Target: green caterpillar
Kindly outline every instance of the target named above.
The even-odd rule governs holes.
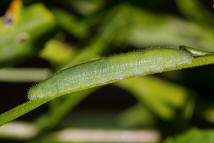
[[[127,78],[134,76],[154,73],[161,72],[165,69],[174,67],[185,64],[191,64],[193,59],[192,54],[185,49],[155,48],[157,49],[151,49],[123,54],[113,56],[82,64],[76,65],[61,71],[57,73],[52,77],[47,80],[42,82],[36,86],[30,89],[28,96],[30,100],[34,100],[40,98],[53,98],[76,91],[109,83]]]

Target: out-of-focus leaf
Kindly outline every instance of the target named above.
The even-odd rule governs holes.
[[[66,44],[58,40],[52,40],[48,41],[45,45],[45,48],[40,51],[40,57],[41,57],[50,61],[52,64],[57,66],[60,65],[64,64],[72,58],[73,55],[74,57],[75,52],[74,48],[73,48]]]
[[[68,7],[75,9],[77,13],[78,12],[79,14],[86,15],[90,15],[94,13],[103,7],[105,3],[105,1],[103,0],[99,1],[101,0],[80,0],[76,1],[76,0],[75,1],[71,0],[68,0],[64,1],[60,1],[60,2]]]
[[[40,117],[37,121],[39,127],[41,131],[46,130],[52,128],[54,128],[62,119],[66,114],[78,104],[87,96],[95,90],[96,90],[96,88],[92,88],[90,89],[89,89],[75,93],[67,95],[68,96],[64,98],[63,102],[59,102],[59,103],[55,105],[54,110],[50,111],[52,112],[47,113],[43,116]]]
[[[168,45],[174,46],[179,45],[184,45],[204,50],[213,51],[214,37],[213,35],[214,31],[211,29],[207,29],[194,24],[183,21],[182,20],[170,17],[161,16],[161,19],[151,14],[142,11],[141,15],[136,16],[136,23],[137,23],[133,28],[132,32],[130,33],[128,41],[132,44],[138,47],[144,46],[152,46],[157,45],[161,46]]]
[[[212,130],[205,130],[193,129],[183,134],[176,137],[175,138],[171,137],[167,139],[162,143],[203,143],[201,142],[206,143],[213,143],[214,141],[214,131]]]
[[[46,79],[51,75],[51,71],[48,69],[31,68],[2,68],[4,69],[0,69],[0,81],[7,82],[38,82]]]
[[[188,93],[188,91],[184,88],[180,86],[172,84],[162,80],[149,77],[146,77],[142,78],[134,78],[126,80],[121,81],[117,83],[120,87],[124,88],[132,93],[142,102],[148,107],[156,114],[162,118],[165,119],[169,119],[173,117],[174,117],[176,108],[181,108],[185,105],[185,101],[187,97]]]
[[[93,128],[112,129],[121,129],[124,128],[120,126],[117,121],[117,117],[119,110],[115,109],[107,109],[99,108],[101,109],[95,108],[84,108],[82,109],[78,108],[79,110],[74,111],[67,115],[59,125],[61,127],[65,127],[82,128],[86,128],[84,127]]]
[[[17,60],[22,59],[27,56],[31,55],[35,52],[41,49],[43,42],[46,38],[47,34],[53,29],[55,25],[55,21],[53,15],[41,4],[37,4],[24,8],[23,7],[20,17],[19,21],[16,23],[6,26],[2,23],[0,25],[0,66],[7,65],[10,63],[17,62]]]
[[[192,94],[190,98],[190,95],[186,101],[185,106],[183,110],[183,114],[182,114],[185,119],[189,119],[193,116],[195,109],[195,96],[193,95]]]
[[[195,113],[199,118],[200,116],[200,119],[203,119],[211,123],[214,123],[214,106],[212,100],[209,99],[199,98],[199,102],[198,100]]]
[[[211,28],[200,26],[194,23],[191,23],[171,16],[152,13],[126,4],[127,5],[121,5],[117,7],[121,12],[117,22],[115,23],[119,25],[122,22],[126,20],[127,24],[119,27],[122,29],[114,40],[115,44],[120,45],[123,41],[138,48],[146,47],[151,46],[173,46],[184,45],[198,49],[210,51],[214,51],[213,47],[214,43],[214,30]]]
[[[205,8],[202,3],[198,0],[176,0],[177,4],[180,9],[180,10],[184,15],[193,20],[201,24],[207,24],[211,26],[213,26],[214,22],[214,15]],[[210,8],[212,8],[212,2],[210,2]]]
[[[85,23],[84,21],[79,20],[76,16],[71,13],[69,13],[64,10],[55,8],[55,9],[52,10],[52,11],[55,16],[57,23],[65,30],[71,34],[77,37],[78,38],[84,38],[89,35],[89,25],[90,27],[89,23]]]
[[[214,108],[210,109],[207,110],[203,112],[205,113],[202,114],[203,116],[207,121],[214,122]]]
[[[86,46],[81,50],[66,64],[62,67],[63,69],[73,65],[88,61],[89,60],[95,59],[99,57],[104,53],[107,48],[109,49],[110,48],[109,45],[120,35],[122,35],[123,28],[125,28],[124,24],[125,25],[127,25],[127,22],[123,19],[121,19],[121,15],[125,9],[124,8],[126,7],[121,6],[121,9],[113,8],[103,19],[103,24],[100,28],[96,35],[92,38],[90,40]],[[119,24],[118,22],[119,19]]]
[[[140,104],[136,105],[134,105],[134,106],[124,111],[119,115],[118,120],[118,124],[123,127],[128,128],[136,128],[147,127],[151,127],[155,125],[155,118],[154,114],[153,114],[144,106]]]

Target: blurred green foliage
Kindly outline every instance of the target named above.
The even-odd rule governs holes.
[[[197,143],[205,142],[208,143],[212,143],[214,140],[214,132],[212,130],[208,130],[204,131],[196,129],[192,129],[186,133],[183,134],[175,138],[169,138],[165,141],[163,142],[166,143],[186,143],[190,142]]]
[[[179,10],[174,13],[170,13],[170,10],[163,12],[160,5],[168,4],[166,0],[119,0],[115,1],[83,0],[58,0],[50,1],[28,0],[23,0],[23,6],[16,10],[12,16],[11,23],[7,24],[6,14],[0,18],[0,67],[5,68],[0,70],[0,81],[13,82],[35,82],[48,78],[51,74],[71,66],[113,54],[118,53],[154,47],[178,47],[183,45],[205,51],[214,52],[214,28],[213,11],[211,3],[207,8],[201,0],[176,0],[174,1]],[[191,77],[185,77],[185,71],[180,72],[166,73],[165,74],[151,77],[138,77],[114,83],[113,86],[124,90],[137,99],[137,103],[127,109],[118,113],[106,112],[100,122],[104,123],[98,127],[103,128],[113,125],[116,129],[152,129],[159,130],[163,136],[168,138],[164,143],[178,142],[181,143],[213,142],[213,131],[206,131],[194,129],[184,134],[174,138],[167,136],[175,135],[188,130],[195,126],[195,120],[199,120],[205,124],[213,125],[214,121],[214,107],[212,101],[213,98],[203,96],[210,93],[200,93],[192,82],[190,87],[185,85],[185,81]],[[78,125],[93,125],[93,118],[99,118],[100,113],[90,111],[88,114],[79,112],[80,116],[72,115],[72,110],[87,97],[100,88],[94,88],[70,94],[52,101],[48,104],[49,108],[47,112],[38,116],[34,123],[39,131],[35,138],[29,140],[33,142],[39,142],[46,141],[48,133],[58,129],[69,126],[73,127],[75,122]],[[29,69],[16,67],[16,65],[35,57],[40,58],[50,63],[50,69]],[[23,114],[28,112],[50,100],[46,100],[30,101],[18,107],[17,110],[22,110]],[[10,1],[0,1],[1,14],[5,13]],[[213,67],[207,77],[211,80]],[[178,84],[175,79],[185,79]],[[192,78],[199,79],[198,75]],[[195,69],[191,72],[193,73],[198,70]],[[20,116],[17,112],[14,116]],[[71,119],[75,118],[78,123]],[[2,118],[1,122],[7,119]],[[15,14],[19,14],[17,19]],[[212,88],[212,86],[207,86],[207,88]],[[207,83],[199,83],[202,85]]]
[[[47,39],[45,35],[53,29],[55,25],[55,21],[53,15],[41,4],[37,4],[29,7],[25,9],[21,10],[20,17],[16,23],[11,25],[8,25],[4,24],[4,18],[0,23],[0,37],[1,35],[0,44],[0,65],[3,66],[7,66],[10,64],[16,63],[18,59],[19,60],[34,54],[40,50],[41,48],[41,44],[45,42],[45,39]]]

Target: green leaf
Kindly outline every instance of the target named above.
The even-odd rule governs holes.
[[[181,135],[174,138],[173,137],[169,138],[165,141],[162,143],[203,143],[201,142],[206,143],[213,143],[214,141],[214,131],[212,130],[205,130],[193,129]]]
[[[186,16],[192,20],[194,20],[201,24],[207,24],[211,26],[214,24],[214,19],[213,21],[214,16],[210,11],[209,13],[209,9],[208,11],[204,5],[203,7],[203,3],[198,0],[187,0],[189,1],[183,0],[176,0],[176,2],[178,6],[179,7],[181,12]],[[212,6],[210,2],[210,4],[210,9]]]
[[[179,86],[159,79],[150,77],[144,77],[140,78],[133,78],[121,81],[117,83],[116,84],[132,93],[136,98],[154,113],[163,119],[169,119],[175,116],[176,109],[185,107],[184,106],[187,98],[188,93],[187,89],[184,88]]]
[[[203,26],[174,17],[164,14],[159,14],[150,12],[125,4],[116,7],[120,16],[120,21],[115,22],[115,25],[119,25],[117,30],[119,34],[114,38],[114,44],[122,46],[120,44],[125,42],[129,44],[138,48],[143,48],[153,46],[158,46],[163,47],[170,46],[184,45],[192,47],[203,50],[213,51],[214,39],[214,31],[212,27]],[[198,6],[201,6],[194,3],[195,0],[185,1],[187,0],[176,0],[179,1],[183,1],[185,6],[187,2]],[[200,10],[197,10],[203,17],[209,21],[212,21],[213,18],[207,18],[204,14],[200,13]]]
[[[96,12],[102,8],[103,8],[104,4],[106,3],[105,1],[95,0],[80,0],[76,1],[58,1],[64,5],[73,9],[80,14],[85,15],[91,15]]]
[[[123,127],[130,128],[135,128],[146,127],[150,127],[154,126],[156,122],[156,118],[155,118],[154,114],[151,113],[149,109],[144,106],[140,104],[136,104],[138,105],[135,105],[130,108],[126,109],[126,110],[119,114],[118,121],[119,125]]]
[[[57,104],[58,106],[53,108],[55,109],[49,113],[47,113],[38,120],[38,124],[40,128],[41,131],[45,129],[49,129],[52,128],[57,125],[57,124],[70,110],[70,109],[74,107],[79,103],[87,96],[97,88],[93,88],[89,89],[74,93],[66,95],[64,101]],[[61,104],[63,105],[58,105]]]
[[[52,64],[56,66],[59,65],[63,64],[70,60],[74,55],[75,53],[74,48],[58,40],[52,40],[54,39],[50,40],[45,44],[45,48],[41,50],[39,56],[42,58],[49,60]]]
[[[51,75],[51,71],[48,69],[31,68],[2,68],[4,69],[0,69],[0,81],[7,82],[38,82],[46,79]]]
[[[71,34],[79,38],[84,38],[89,35],[89,28],[86,22],[85,24],[84,21],[79,20],[76,16],[72,14],[63,10],[59,9],[54,9],[52,10],[54,15],[55,15],[56,20],[60,26]]]
[[[32,53],[37,52],[42,45],[39,45],[46,39],[45,37],[55,26],[55,21],[53,15],[41,4],[37,4],[33,5],[23,9],[21,13],[19,21],[13,24],[6,26],[2,23],[0,23],[0,66],[8,65],[8,63],[10,64],[15,62],[28,56],[34,54]],[[43,35],[42,37],[40,36]],[[39,39],[42,38],[44,39]]]

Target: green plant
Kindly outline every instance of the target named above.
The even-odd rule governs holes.
[[[214,64],[214,56],[213,52],[214,38],[212,23],[205,15],[211,18],[213,15],[195,0],[188,1],[182,0],[176,0],[177,4],[185,16],[191,19],[191,21],[172,16],[165,14],[155,14],[135,4],[142,3],[137,1],[117,2],[108,3],[95,0],[75,2],[62,0],[55,3],[60,5],[55,5],[50,2],[45,3],[47,7],[42,4],[35,4],[31,2],[24,1],[24,7],[20,3],[16,5],[15,14],[8,17],[9,9],[5,16],[0,19],[0,66],[5,68],[0,70],[0,80],[6,82],[40,82],[29,90],[28,95],[28,101],[0,115],[0,126],[5,124],[21,116],[46,103],[49,102],[48,111],[37,118],[32,126],[35,126],[35,134],[30,138],[33,142],[52,141],[52,131],[58,127],[68,113],[88,96],[96,91],[102,86],[109,84],[126,91],[136,99],[137,103],[119,114],[117,119],[119,128],[151,128],[160,129],[164,134],[171,130],[166,126],[173,124],[176,128],[176,133],[187,129],[191,126],[190,122],[194,115],[198,115],[206,121],[213,122],[213,104],[209,105],[202,101],[199,103],[197,98],[197,93],[193,90],[155,76],[146,76],[154,74],[166,74],[165,78],[171,77],[169,71],[175,71]],[[36,57],[47,61],[52,65],[48,68],[24,68],[16,67],[17,64],[27,61],[28,57]],[[150,7],[147,2],[142,2],[148,9]],[[166,142],[171,142],[174,140],[169,138]],[[204,139],[203,133],[197,131]],[[154,1],[157,5],[161,0]],[[68,10],[75,11],[73,14]],[[180,141],[187,142],[186,139]],[[200,8],[201,13],[197,12]],[[12,22],[7,23],[8,19]],[[13,2],[22,2],[17,0]]]

